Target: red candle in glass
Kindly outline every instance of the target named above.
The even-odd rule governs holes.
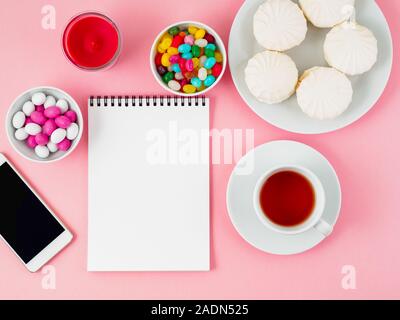
[[[83,13],[73,18],[68,24],[64,32],[62,41],[64,52],[68,59],[76,66],[82,69],[91,70],[96,70],[109,67],[115,63],[119,55],[121,44],[121,39],[119,31],[114,22],[103,14],[90,12],[88,13]]]

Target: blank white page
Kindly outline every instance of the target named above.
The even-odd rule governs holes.
[[[89,197],[88,254],[88,271],[202,271],[209,270],[210,253],[209,232],[209,101],[204,98],[154,98],[104,99],[94,99],[94,105],[89,107],[88,117],[89,137],[88,145]]]

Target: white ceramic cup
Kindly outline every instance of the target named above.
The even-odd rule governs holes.
[[[325,207],[326,202],[325,199],[325,192],[322,184],[318,177],[313,172],[306,168],[295,165],[284,165],[275,167],[269,170],[262,175],[256,184],[254,191],[253,201],[255,210],[258,217],[265,226],[276,232],[284,234],[297,234],[305,232],[313,228],[325,236],[328,236],[332,231],[332,226],[322,219],[322,217]],[[283,171],[293,171],[305,177],[311,184],[315,194],[315,203],[313,211],[305,221],[298,225],[291,227],[282,226],[275,223],[266,216],[261,208],[260,199],[260,192],[265,182],[273,175]]]

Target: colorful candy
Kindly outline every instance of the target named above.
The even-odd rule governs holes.
[[[214,36],[208,33],[205,29],[190,25],[186,28],[172,27],[162,36],[157,45],[157,52],[154,59],[156,70],[166,85],[173,91],[189,94],[200,92],[213,85],[222,73],[223,57],[217,46]],[[54,119],[60,122],[58,114]],[[57,123],[57,128],[61,128]]]

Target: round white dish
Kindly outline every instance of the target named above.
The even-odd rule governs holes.
[[[160,85],[162,87],[166,90],[175,95],[185,96],[192,97],[202,95],[206,93],[216,86],[223,76],[226,69],[227,63],[227,56],[225,46],[222,40],[215,30],[207,25],[196,21],[180,21],[172,24],[163,29],[157,36],[154,41],[150,53],[150,67],[154,77]],[[183,93],[179,91],[175,91],[169,88],[167,84],[163,82],[162,77],[158,74],[156,66],[154,60],[156,56],[157,52],[157,46],[161,38],[168,30],[175,26],[176,26],[182,29],[190,26],[194,26],[205,30],[214,36],[216,45],[218,49],[221,53],[223,58],[222,67],[221,73],[214,83],[209,87],[202,91],[191,94]]]
[[[47,163],[57,161],[63,159],[73,152],[73,151],[79,143],[81,139],[83,131],[83,117],[79,106],[75,100],[68,94],[62,90],[54,87],[40,86],[42,87],[36,87],[28,90],[19,95],[13,102],[9,108],[6,118],[5,126],[9,142],[13,147],[15,151],[25,158],[34,162]],[[49,157],[45,159],[40,158],[36,155],[34,150],[29,148],[24,141],[20,141],[15,138],[15,131],[11,120],[14,114],[22,109],[22,105],[27,101],[31,99],[33,94],[41,91],[47,95],[55,96],[56,100],[61,99],[65,99],[69,104],[70,109],[76,112],[77,116],[77,123],[79,127],[79,132],[77,137],[72,142],[71,146],[68,151],[58,151],[54,153],[50,153]]]
[[[255,54],[264,50],[257,42],[254,37],[252,28],[253,24],[253,16],[257,9],[265,0],[246,0],[237,14],[231,29],[229,44],[229,64],[235,85],[240,95],[253,111],[266,121],[275,126],[294,133],[315,134],[330,132],[346,127],[359,119],[371,109],[384,91],[391,72],[393,57],[393,48],[390,30],[384,15],[374,0],[364,0],[356,2],[357,21],[371,30],[378,40],[378,48],[379,52],[377,64],[368,73],[358,76],[350,77],[353,86],[354,94],[352,103],[346,112],[334,120],[318,120],[312,119],[302,112],[297,103],[296,95],[281,103],[273,105],[268,105],[258,101],[249,91],[244,80],[244,70],[249,59]],[[323,29],[317,28],[308,23],[308,31],[305,41],[299,46],[286,52],[295,62],[300,73],[314,66],[327,66],[324,56],[323,47],[326,34],[331,29]]]
[[[235,228],[242,237],[253,246],[267,253],[285,255],[301,253],[312,248],[324,240],[325,236],[314,228],[298,234],[285,234],[274,231],[266,227],[256,214],[253,202],[254,190],[259,179],[266,171],[283,164],[304,167],[312,171],[320,180],[326,194],[325,209],[321,218],[333,227],[333,234],[328,237],[334,236],[334,227],[339,215],[341,204],[341,192],[340,183],[334,169],[326,158],[316,150],[304,144],[292,141],[273,141],[257,147],[248,153],[238,162],[229,179],[226,198],[229,215]]]

